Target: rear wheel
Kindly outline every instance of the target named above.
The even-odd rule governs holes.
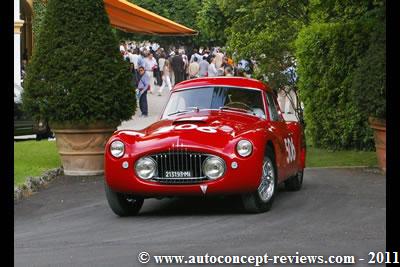
[[[274,199],[276,192],[277,187],[277,183],[275,165],[273,159],[273,154],[268,153],[264,158],[262,169],[262,175],[258,189],[254,192],[248,194],[242,195],[242,202],[246,211],[254,213],[258,213],[265,212],[271,209]]]
[[[291,177],[285,181],[285,188],[290,191],[298,191],[301,189],[303,182],[303,170],[299,171],[297,171],[299,172],[295,175]]]
[[[127,216],[133,216],[138,214],[144,202],[144,198],[140,197],[136,197],[129,194],[119,193],[114,191],[108,186],[105,181],[105,190],[108,203],[113,212],[117,215],[122,217]]]

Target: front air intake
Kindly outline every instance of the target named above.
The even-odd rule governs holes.
[[[185,184],[196,183],[204,181],[209,179],[203,174],[202,165],[206,158],[210,156],[209,154],[205,154],[203,153],[190,151],[186,148],[178,147],[174,147],[166,151],[161,153],[150,155],[157,163],[157,173],[155,177],[150,180],[155,181],[162,183],[179,184]]]

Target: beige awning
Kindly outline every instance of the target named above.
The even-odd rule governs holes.
[[[121,30],[129,32],[153,35],[177,36],[196,35],[197,31],[193,30],[175,22],[158,15],[125,0],[104,0],[106,10],[110,20],[111,25]]]

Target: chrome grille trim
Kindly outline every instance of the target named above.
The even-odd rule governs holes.
[[[202,165],[205,159],[213,155],[205,153],[199,152],[190,151],[186,148],[178,145],[174,145],[164,152],[159,153],[150,155],[148,156],[155,160],[157,164],[157,171],[156,176],[149,180],[152,181],[169,184],[193,184],[209,180],[203,173]],[[175,172],[185,172],[190,171],[191,175],[190,177],[165,177],[166,171]]]

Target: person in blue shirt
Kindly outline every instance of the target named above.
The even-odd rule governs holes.
[[[147,117],[148,115],[147,90],[148,92],[150,85],[150,79],[146,73],[145,72],[144,67],[140,66],[138,70],[140,79],[139,77],[138,88],[137,86],[138,91],[139,107],[142,114],[141,113],[140,117]]]

